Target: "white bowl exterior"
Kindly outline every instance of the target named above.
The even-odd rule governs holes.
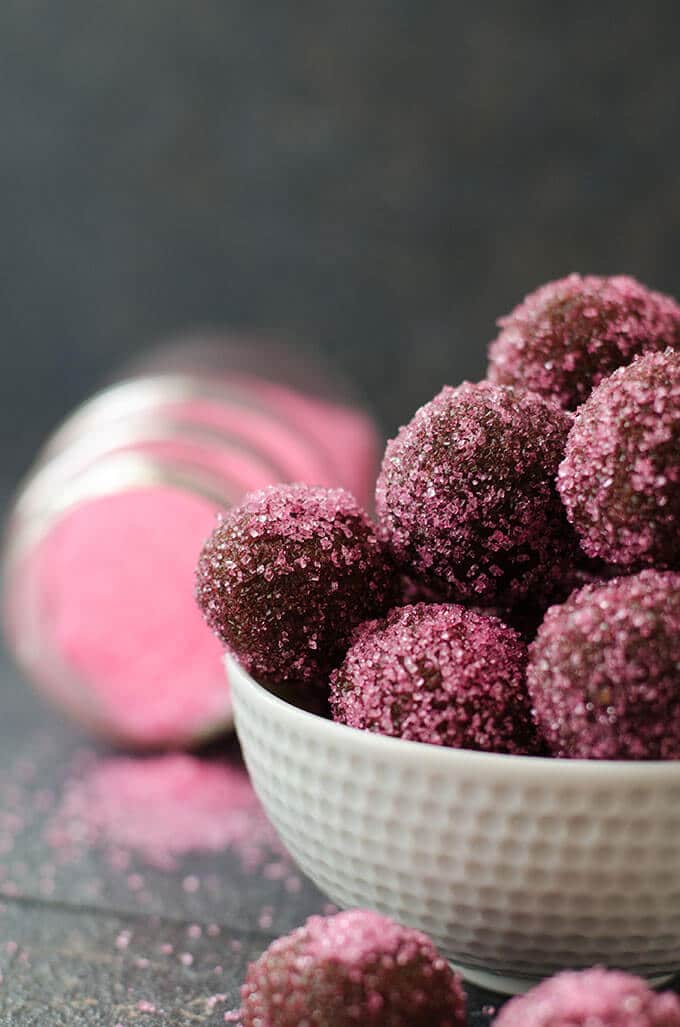
[[[680,763],[605,763],[491,755],[417,744],[356,731],[301,711],[269,694],[228,657],[238,735],[254,787],[278,832],[303,871],[340,907],[369,907],[428,932],[451,962],[497,975],[532,980],[566,968],[602,963],[653,977],[680,969]]]

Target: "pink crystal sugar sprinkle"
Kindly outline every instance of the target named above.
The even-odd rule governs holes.
[[[96,762],[67,785],[60,808],[50,824],[48,837],[53,847],[63,849],[102,846],[110,849],[136,852],[150,864],[163,869],[173,869],[182,857],[193,852],[219,852],[232,849],[246,867],[261,864],[272,851],[282,852],[281,847],[259,804],[244,768],[200,759],[183,753],[149,758],[113,757]],[[194,878],[185,878],[184,889],[190,892]]]
[[[24,561],[22,587],[32,595],[32,622],[21,621],[22,646],[39,653],[39,678],[45,691],[88,727],[104,735],[135,746],[185,745],[215,733],[232,722],[231,700],[221,661],[220,646],[206,629],[192,599],[194,567],[202,542],[214,523],[215,507],[208,500],[170,488],[158,486],[99,497],[68,511]]]
[[[656,993],[640,978],[625,973],[596,967],[579,972],[567,971],[546,980],[526,994],[513,998],[501,1009],[494,1022],[494,1027],[680,1027],[680,998],[670,991]]]
[[[583,587],[560,606],[551,607],[529,651],[528,684],[538,727],[554,756],[609,759],[680,759],[680,690],[677,671],[680,666],[680,574],[649,569],[635,575]]]
[[[341,660],[354,627],[364,620],[385,610],[396,595],[397,581],[392,566],[370,520],[350,494],[340,489],[325,489],[302,485],[279,485],[253,493],[224,515],[203,549],[197,571],[196,597],[209,626],[255,677],[263,681],[324,682],[330,670]]]

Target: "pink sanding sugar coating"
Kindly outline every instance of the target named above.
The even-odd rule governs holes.
[[[545,981],[524,995],[513,998],[503,1007],[494,1022],[494,1027],[680,1027],[680,998],[672,992],[656,993],[640,978],[621,972],[595,968],[577,972],[567,971]]]
[[[241,1021],[244,1027],[299,1027],[303,1024],[326,1027],[462,1027],[465,1023],[465,998],[459,981],[427,936],[415,930],[401,927],[384,916],[365,910],[351,910],[329,918],[313,917],[293,933],[274,942],[258,961],[250,965],[242,991]]]
[[[528,686],[538,727],[554,756],[599,759],[680,759],[680,574],[647,570],[636,575],[587,586],[572,594],[565,604],[550,608],[529,651]]]
[[[138,853],[151,865],[164,869],[173,869],[181,857],[191,853],[233,850],[247,867],[264,862],[263,852],[283,851],[259,804],[244,768],[202,760],[182,753],[149,758],[116,757],[100,761],[68,784],[61,805],[49,827],[48,840],[55,849],[99,845]]]
[[[248,401],[248,395],[240,396],[237,392],[232,402],[203,399],[194,399],[190,402],[167,406],[166,412],[180,415],[190,423],[203,425],[226,433],[226,437],[236,438],[253,447],[256,452],[269,459],[272,466],[278,469],[273,479],[308,481],[320,485],[336,485],[338,478],[323,448],[316,446],[314,438],[302,434],[288,420],[276,416],[276,411]],[[272,483],[271,473],[266,485]]]
[[[600,277],[571,274],[566,278],[543,285],[530,295],[509,315],[499,320],[500,334],[490,347],[489,379],[496,383],[522,386],[554,400],[567,409],[574,409],[587,398],[591,390],[618,367],[630,362],[636,354],[680,346],[680,307],[671,297],[652,291],[629,276]]]
[[[26,568],[33,615],[37,620],[36,646],[48,646],[48,654],[42,653],[39,665],[58,668],[54,678],[45,681],[45,687],[77,717],[101,733],[133,745],[189,744],[218,731],[231,721],[232,709],[218,643],[207,632],[192,597],[195,559],[215,519],[215,506],[208,501],[178,490],[158,486],[99,497],[74,508],[60,519],[29,558]]]
[[[526,646],[517,633],[495,617],[459,606],[417,604],[392,611],[385,620],[366,623],[356,630],[351,648],[343,664],[331,677],[331,706],[334,718],[350,726],[415,741],[476,750],[524,754],[532,750],[534,734],[525,682]]]
[[[573,558],[577,546],[553,482],[573,418],[566,412],[537,396],[510,387],[465,383],[455,389],[447,386],[429,403],[425,405],[387,446],[376,491],[376,508],[381,526],[399,564],[407,574],[420,579],[447,597],[485,604],[516,601],[537,590],[549,593],[560,581]]]
[[[224,515],[202,551],[197,570],[196,597],[210,627],[255,677],[263,681],[324,682],[331,669],[341,661],[352,631],[360,622],[385,610],[395,597],[398,583],[392,567],[368,517],[348,492],[301,485],[280,485],[254,493]]]
[[[634,569],[646,565],[669,568],[680,567],[680,351],[647,354],[615,372],[596,389],[577,414],[558,473],[558,487],[570,520],[577,530],[585,553],[621,567]]]

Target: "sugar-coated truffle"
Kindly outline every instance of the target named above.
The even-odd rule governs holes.
[[[552,607],[547,613],[535,639],[529,648],[528,687],[539,731],[554,756],[599,759],[680,759],[680,573],[645,570],[638,574],[584,587],[571,595],[563,605]]]
[[[250,965],[242,990],[241,1020],[244,1027],[359,1027],[465,1027],[465,999],[459,980],[426,935],[413,929],[401,927],[386,917],[364,910],[353,910],[330,917],[311,917],[304,926],[272,943],[259,960]]]
[[[496,617],[460,606],[420,604],[391,611],[385,619],[368,622],[357,629],[345,661],[331,676],[331,708],[334,719],[350,726],[418,742],[485,751],[525,754],[534,748],[534,733],[525,678],[527,649],[519,634]]]
[[[511,999],[501,1010],[494,1021],[494,1027],[680,1027],[680,998],[672,992],[655,993],[642,978],[621,972],[596,967],[581,971],[565,971],[543,982],[525,994]]]
[[[348,492],[301,485],[280,485],[254,493],[224,515],[203,549],[197,569],[197,600],[210,627],[250,673],[264,682],[322,682],[344,655],[352,630],[362,621],[383,612],[393,603],[399,581],[369,519]]]
[[[534,590],[550,591],[551,583],[560,579],[577,546],[555,486],[555,478],[573,416],[538,396],[506,386],[465,383],[456,388],[446,387],[430,402],[426,404],[387,446],[376,490],[376,505],[381,528],[401,569],[451,599],[480,603],[515,602]]]
[[[512,313],[498,321],[501,332],[490,347],[488,377],[496,383],[522,386],[554,400],[566,409],[574,409],[586,399],[593,388],[617,368],[630,362],[636,354],[680,346],[680,307],[673,298],[651,290],[629,276],[600,277],[573,275],[544,285],[526,297]]]
[[[598,386],[576,416],[558,474],[558,487],[569,517],[578,534],[584,552],[627,570],[649,565],[668,568],[680,567],[680,351],[670,350],[648,354],[616,372]]]

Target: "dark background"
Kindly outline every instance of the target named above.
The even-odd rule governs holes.
[[[677,3],[461,3],[414,0],[350,0],[335,4],[278,0],[1,0],[0,19],[0,498],[7,495],[45,434],[119,364],[153,340],[205,323],[252,330],[328,352],[362,388],[390,432],[443,384],[483,374],[485,345],[494,333],[494,321],[538,283],[571,270],[632,273],[663,290],[680,290],[680,155]],[[221,868],[219,901],[192,905],[177,881],[164,880],[157,921],[140,918],[129,892],[98,866],[104,895],[95,904],[82,893],[82,871],[66,872],[50,902],[33,888],[46,853],[38,825],[16,832],[15,852],[3,852],[0,911],[0,1025],[221,1023],[224,1004],[205,1017],[205,996],[223,989],[233,1002],[247,959],[323,903],[308,884],[297,899]],[[18,815],[17,768],[40,731],[53,747],[34,764],[35,782],[58,786],[82,741],[23,687],[0,652],[0,827]],[[160,936],[186,946],[186,924],[219,916],[226,935],[243,945],[229,960],[213,941],[195,942],[193,967],[162,959],[139,969]],[[267,901],[274,909],[270,932],[256,928],[257,910]],[[129,954],[113,944],[122,929],[134,932]],[[483,995],[474,994],[475,1024],[485,1024]],[[136,1003],[151,997],[160,1011],[147,1014]],[[226,975],[216,982],[211,967],[224,961]]]
[[[328,350],[369,396],[390,431],[447,381],[483,374],[485,345],[494,334],[494,321],[540,281],[571,271],[627,271],[664,290],[676,290],[680,249],[678,10],[677,3],[477,3],[348,0],[341,4],[278,0],[132,0],[95,5],[89,0],[4,0],[0,6],[0,340],[3,384],[0,421],[5,479],[20,472],[45,433],[115,365],[151,340],[203,322],[240,326]]]

